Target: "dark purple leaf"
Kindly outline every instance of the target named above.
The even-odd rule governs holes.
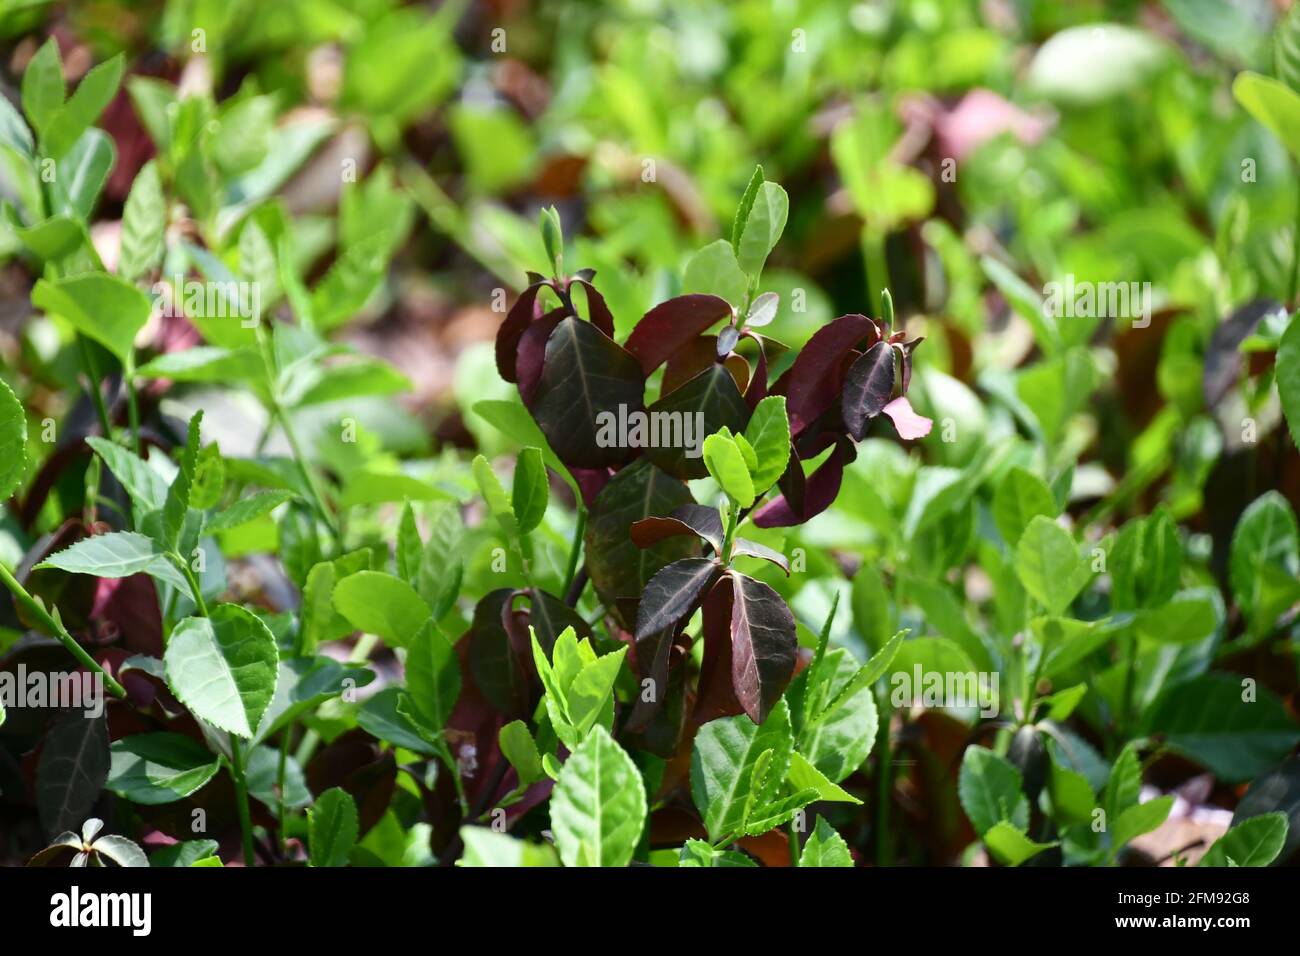
[[[531,662],[531,648],[527,643],[526,617],[512,608],[515,590],[498,588],[487,595],[476,605],[468,637],[468,665],[476,686],[485,698],[508,719],[519,718],[526,719],[530,716],[533,692],[529,680],[530,673],[524,661]]]
[[[511,382],[517,381],[516,364],[520,340],[536,315],[537,298],[543,288],[550,284],[539,279],[532,281],[509,311],[498,331],[495,346],[496,362],[499,373],[504,380]]]
[[[766,584],[733,571],[728,574],[733,579],[731,626],[732,650],[732,678],[734,691],[745,711],[756,724],[761,724],[780,697],[793,676],[798,646],[793,614],[778,593]]]
[[[794,526],[805,522],[828,508],[838,494],[843,474],[845,450],[840,445],[817,469],[812,476],[806,478],[800,501],[793,502],[787,496],[786,486],[782,484],[783,494],[759,507],[751,516],[755,526],[766,528]],[[791,465],[796,468],[801,467],[792,459]],[[782,483],[788,481],[783,475]]]
[[[699,555],[699,542],[688,537],[662,541],[649,548],[639,549],[630,538],[631,525],[644,518],[668,514],[681,505],[694,503],[685,483],[665,474],[643,458],[615,475],[596,498],[590,509],[585,539],[586,567],[599,597],[626,628],[631,629],[633,620],[627,615],[620,598],[637,599],[651,577],[662,567],[677,559]]]
[[[580,285],[586,290],[588,305],[588,317],[594,325],[612,339],[615,334],[614,324],[612,315],[603,296],[592,284],[590,280],[596,274],[591,270],[582,270],[569,282],[569,289],[571,294],[573,285]]]
[[[716,508],[695,504],[688,504],[676,508],[669,516],[645,518],[634,523],[631,528],[631,538],[638,547],[644,548],[649,547],[665,539],[681,535],[696,535],[706,540],[713,548],[716,554],[722,551],[724,532],[720,515]]]
[[[668,565],[657,572],[646,585],[639,601],[635,633],[636,639],[643,639],[663,630],[674,629],[694,612],[705,589],[709,587],[719,572],[716,558],[685,558]]]
[[[573,316],[560,321],[546,343],[544,366],[529,409],[557,456],[567,465],[588,468],[615,466],[628,458],[630,450],[618,438],[607,442],[604,412],[614,416],[615,421],[643,408],[644,381],[635,359],[594,326]]]
[[[720,717],[737,715],[744,711],[734,692],[732,676],[732,649],[731,622],[733,610],[733,584],[731,575],[722,575],[702,603],[703,633],[704,646],[692,723],[699,725]]]
[[[744,555],[769,561],[783,570],[788,577],[790,573],[789,562],[782,553],[757,542],[738,536],[733,539],[732,556]]]
[[[831,406],[840,392],[844,359],[849,355],[856,345],[865,339],[872,346],[880,337],[876,323],[861,314],[840,316],[820,329],[812,336],[796,358],[786,378],[787,407],[793,434],[798,434]]]
[[[886,342],[878,342],[852,364],[846,377],[842,397],[843,422],[848,432],[855,440],[860,441],[865,437],[870,421],[880,414],[892,395],[895,377],[895,360],[893,347]]]
[[[543,371],[546,346],[551,334],[562,319],[568,314],[563,308],[557,308],[531,322],[518,341],[516,368],[517,383],[521,398],[525,405],[529,405],[534,397]]]
[[[673,353],[690,342],[721,319],[731,315],[731,307],[723,298],[706,294],[689,294],[670,299],[654,307],[642,317],[625,343],[626,350],[636,357],[646,375],[668,360]]]
[[[42,826],[50,838],[66,830],[78,830],[98,798],[107,779],[110,763],[109,742],[105,716],[89,717],[79,708],[66,713],[49,731],[42,746],[36,772],[36,801]]]
[[[590,627],[586,621],[560,599],[539,589],[526,592],[517,592],[516,596],[527,596],[529,600],[529,622],[534,629],[539,643],[549,655],[559,634],[567,627],[573,627],[578,640],[593,636]]]
[[[744,395],[746,403],[752,411],[763,398],[767,396],[768,388],[767,384],[768,368],[765,340],[760,336],[746,330],[742,335],[753,340],[757,345],[757,364],[753,371]]]
[[[1257,299],[1239,308],[1215,327],[1206,350],[1203,373],[1203,391],[1206,407],[1213,410],[1238,380],[1244,357],[1239,349],[1240,344],[1253,333],[1260,322],[1268,315],[1283,308],[1276,300]]]
[[[743,432],[751,413],[731,373],[724,366],[714,362],[704,371],[674,391],[662,397],[649,407],[646,430],[658,433],[652,438],[658,447],[648,447],[645,454],[654,464],[675,477],[685,479],[702,478],[708,473],[701,454],[704,438],[725,426],[734,432]]]

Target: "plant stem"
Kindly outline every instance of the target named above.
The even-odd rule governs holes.
[[[573,543],[569,554],[563,587],[561,589],[561,594],[567,594],[573,583],[576,574],[579,561],[579,555],[582,548],[585,531],[587,516],[586,509],[579,504]]]
[[[85,337],[78,333],[76,337],[80,348],[85,372],[88,380],[87,388],[96,410],[104,438],[111,441],[113,436],[111,421],[102,394],[100,373],[89,342]]]
[[[1300,189],[1297,189],[1295,225],[1293,235],[1293,260],[1288,289],[1287,306],[1295,307],[1298,286],[1300,286]]]
[[[236,791],[238,813],[242,837],[245,866],[250,867],[256,866],[247,785],[245,775],[242,748],[236,735],[230,735],[231,758],[230,763]]]
[[[889,286],[888,268],[884,235],[867,226],[863,231],[861,240],[867,288],[867,311],[872,314],[880,307],[882,290]]]
[[[170,556],[175,564],[185,577],[189,587],[198,612],[200,617],[208,617],[208,610],[202,595],[200,586],[189,565],[178,553],[172,552]]]
[[[126,693],[121,684],[108,674],[68,632],[58,620],[48,612],[40,602],[32,596],[4,565],[0,563],[0,579],[13,594],[16,602],[44,625],[80,663],[92,672],[100,675],[109,691],[115,696],[121,699],[126,697]]]
[[[136,456],[141,456],[140,421],[137,394],[134,382],[134,367],[126,367],[123,372],[125,389],[127,394],[128,416],[132,438],[132,446]]]
[[[892,840],[889,829],[890,807],[892,787],[892,755],[890,743],[890,725],[891,713],[885,706],[888,702],[886,697],[881,693],[878,697],[878,712],[880,716],[880,723],[876,748],[879,762],[879,773],[877,782],[876,845],[876,862],[878,866],[888,866],[893,864],[893,851]]]

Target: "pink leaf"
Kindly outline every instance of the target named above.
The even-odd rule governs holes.
[[[906,440],[912,440],[924,437],[929,434],[933,424],[930,419],[920,415],[914,411],[906,397],[900,396],[889,403],[882,409],[883,413],[891,419],[900,437]]]

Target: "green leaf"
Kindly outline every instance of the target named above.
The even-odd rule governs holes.
[[[1295,159],[1300,160],[1300,94],[1280,81],[1252,72],[1238,73],[1232,84],[1233,95],[1247,112],[1276,135]]]
[[[1282,702],[1265,688],[1255,686],[1255,681],[1224,673],[1208,673],[1165,689],[1143,715],[1141,725],[1143,734],[1163,734],[1169,748],[1213,771],[1225,783],[1238,783],[1251,779],[1270,769],[1281,760],[1300,738],[1300,728],[1290,719]]]
[[[134,340],[149,318],[152,306],[147,296],[132,285],[117,277],[102,273],[86,273],[52,281],[39,280],[32,292],[32,304],[46,312],[61,316],[80,333],[102,344],[125,365],[130,366]]]
[[[1034,338],[1048,357],[1056,355],[1062,348],[1061,335],[1054,318],[1046,309],[1041,295],[1014,272],[1001,262],[989,256],[980,259],[983,270],[1015,312],[1025,319],[1034,333]]]
[[[523,721],[515,720],[502,727],[498,735],[498,741],[502,753],[516,771],[521,785],[526,786],[541,780],[546,776],[536,742]]]
[[[200,430],[203,413],[200,409],[190,420],[186,444],[182,454],[179,469],[168,490],[162,510],[162,532],[167,547],[175,548],[184,526],[196,477],[200,444]]]
[[[512,507],[521,534],[528,534],[541,524],[547,508],[549,492],[546,470],[541,450],[535,447],[526,447],[519,453],[513,478]]]
[[[1028,838],[1024,831],[1004,820],[997,823],[982,837],[992,856],[1005,865],[1016,867],[1043,851],[1059,844],[1056,840],[1050,843],[1039,843]]]
[[[563,235],[561,221],[557,209],[552,205],[541,210],[539,217],[539,225],[544,247],[553,270],[552,275],[559,276],[563,274]]]
[[[1060,821],[1069,824],[1087,823],[1091,818],[1091,814],[1096,807],[1096,797],[1087,779],[1083,774],[1061,764],[1052,753],[1048,782],[1048,791],[1055,817]]]
[[[137,174],[125,204],[122,225],[121,249],[118,272],[123,279],[132,282],[152,272],[162,260],[166,219],[166,205],[156,161],[150,160]]]
[[[420,629],[408,647],[405,664],[407,688],[414,706],[414,715],[419,718],[426,730],[436,733],[441,732],[450,716],[461,688],[460,663],[453,646],[432,620],[428,620]]]
[[[788,771],[793,745],[789,708],[782,698],[761,726],[757,726],[745,715],[716,719],[705,724],[697,734],[691,760],[690,778],[692,798],[704,821],[710,840],[714,841],[739,831],[742,825],[746,804],[765,805],[771,802]],[[769,749],[772,753],[770,768],[758,793],[751,790],[754,767],[760,756]]]
[[[1029,804],[1022,790],[1022,779],[1020,771],[1006,759],[988,749],[972,746],[964,754],[959,774],[958,791],[960,802],[976,832],[984,837],[999,821],[1005,821],[1023,830],[1029,825]]]
[[[752,868],[758,866],[753,859],[741,852],[732,850],[718,850],[704,840],[692,839],[686,841],[679,853],[677,866],[681,868],[730,868],[739,867]]]
[[[333,605],[356,629],[379,636],[392,646],[403,647],[412,643],[431,616],[430,608],[411,586],[398,578],[382,572],[365,570],[340,579],[333,589]]]
[[[1139,637],[1154,642],[1169,644],[1189,644],[1199,642],[1213,635],[1220,624],[1221,608],[1216,591],[1204,589],[1179,592],[1169,601],[1161,606],[1140,611],[1135,617],[1134,626]]]
[[[1212,845],[1197,865],[1209,867],[1235,866],[1240,867],[1266,867],[1279,856],[1286,841],[1288,826],[1286,815],[1279,812],[1271,812],[1244,820],[1234,825]]]
[[[116,741],[111,746],[111,766],[106,786],[116,794],[135,803],[149,805],[169,803],[190,796],[206,784],[219,771],[220,759],[192,738],[174,733],[160,732],[139,734]]]
[[[97,128],[85,132],[82,136],[56,165],[55,176],[49,188],[51,212],[56,215],[70,215],[84,222],[89,220],[115,160],[115,149],[111,137]]]
[[[758,403],[744,432],[744,438],[753,449],[758,465],[751,472],[752,483],[756,496],[765,493],[784,472],[790,456],[790,431],[785,396],[768,396]]]
[[[1035,516],[1042,515],[1052,520],[1060,513],[1050,490],[1042,479],[1023,468],[1014,465],[1007,473],[994,494],[992,509],[994,520],[999,532],[1009,548],[1015,548],[1028,524]]]
[[[301,610],[301,651],[311,653],[321,643],[343,637],[355,628],[334,606],[333,595],[337,582],[357,572],[371,569],[371,552],[367,549],[359,549],[327,562],[319,562],[311,568],[304,583]]]
[[[485,457],[479,454],[472,462],[472,472],[490,512],[494,516],[509,540],[518,540],[520,533],[519,523],[513,509],[513,505]]]
[[[798,750],[830,781],[839,782],[857,770],[867,758],[876,740],[879,718],[872,684],[888,667],[902,641],[900,636],[896,644],[892,641],[861,668],[846,648],[832,648],[818,665],[815,682],[810,674],[805,706],[808,717],[797,726]]]
[[[836,784],[832,782],[801,754],[793,751],[786,781],[797,790],[812,789],[817,792],[819,800],[851,803],[861,805],[863,801],[852,795]]]
[[[339,787],[333,787],[321,794],[308,811],[309,851],[309,864],[314,867],[342,867],[347,865],[349,853],[356,843],[358,835],[358,812],[352,797]]]
[[[1121,529],[1108,557],[1112,582],[1111,607],[1118,612],[1162,605],[1170,599],[1178,588],[1182,559],[1182,549],[1176,524],[1167,509],[1160,507],[1149,516],[1130,520]]]
[[[1293,444],[1300,446],[1300,322],[1293,317],[1282,336],[1277,349],[1275,361],[1275,372],[1278,391],[1292,439]],[[1300,118],[1297,118],[1297,135],[1300,136]]]
[[[189,617],[180,622],[172,632],[163,657],[167,684],[182,703],[197,717],[233,735],[250,738],[274,696],[278,678],[278,650],[274,636],[262,620],[238,605],[220,604],[213,608],[209,618]]]
[[[1042,604],[1054,615],[1062,615],[1090,579],[1090,573],[1086,564],[1081,558],[1073,537],[1050,518],[1038,514],[1029,522],[1017,546],[1016,553],[1016,572],[1027,592]]]
[[[178,382],[218,382],[230,384],[244,382],[260,385],[264,384],[266,372],[260,354],[253,348],[230,349],[212,346],[196,346],[178,352],[164,353],[154,358],[136,370],[136,377],[167,379]]]
[[[762,166],[758,165],[755,169],[738,204],[733,223],[730,240],[735,252],[739,252],[741,238],[743,234],[759,191],[765,180]]]
[[[635,764],[603,727],[597,726],[564,763],[551,797],[550,810],[552,829],[561,858],[567,866],[621,867],[629,863],[639,842],[647,813],[644,785]]]
[[[1119,849],[1137,837],[1156,829],[1166,821],[1175,799],[1171,796],[1164,796],[1131,806],[1124,810],[1114,822],[1111,832],[1112,843],[1110,852],[1113,857]]]
[[[803,867],[853,867],[854,863],[848,847],[844,840],[830,825],[824,818],[819,818],[813,833],[804,845],[799,857],[798,866]]]
[[[87,574],[107,578],[122,578],[141,572],[188,592],[188,583],[184,576],[152,539],[135,532],[114,532],[86,538],[44,560],[37,568],[51,567],[74,573]]]
[[[485,827],[464,826],[459,830],[465,850],[456,865],[463,867],[552,867],[558,865],[555,849],[547,844],[538,844],[515,838]]]
[[[1252,634],[1261,635],[1270,630],[1281,614],[1285,613],[1300,597],[1296,578],[1300,568],[1300,535],[1290,503],[1278,491],[1270,491],[1259,497],[1246,508],[1233,531],[1229,562],[1229,577],[1235,599],[1249,623]]]
[[[703,450],[704,462],[710,474],[735,504],[742,508],[751,507],[755,499],[755,488],[741,452],[732,438],[724,434],[713,434],[704,439]]]
[[[784,230],[788,216],[789,201],[785,190],[776,183],[763,182],[755,193],[752,206],[743,227],[739,243],[736,247],[736,259],[741,269],[753,280],[757,280],[768,256],[776,245]]]
[[[248,497],[238,499],[227,508],[213,515],[205,524],[205,530],[211,532],[226,531],[256,520],[269,513],[282,504],[297,498],[295,493],[283,490],[274,490],[255,493]]]
[[[52,35],[31,58],[22,76],[22,106],[33,128],[39,133],[44,132],[57,112],[62,108],[66,95],[66,87],[57,40]]]
[[[8,499],[20,483],[25,473],[27,461],[26,447],[27,439],[27,425],[25,411],[6,382],[0,380],[0,501]]]
[[[408,500],[404,505],[399,522],[395,552],[396,567],[399,577],[409,584],[414,585],[420,570],[424,546],[420,536],[411,504]]]
[[[702,293],[716,295],[734,306],[743,305],[747,292],[749,280],[738,264],[735,251],[730,243],[720,239],[705,246],[693,255],[685,267],[683,278],[683,293]]]
[[[69,151],[89,126],[97,120],[116,94],[120,84],[124,67],[124,56],[120,53],[111,59],[94,67],[84,76],[71,96],[50,118],[40,137],[43,154],[54,159],[60,159]]]

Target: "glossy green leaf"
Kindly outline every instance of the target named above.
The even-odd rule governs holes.
[[[250,738],[274,696],[278,677],[278,651],[274,637],[263,620],[238,605],[221,604],[212,608],[210,618],[192,617],[184,619],[173,630],[164,655],[166,680],[173,693],[197,717],[236,736]]]
[[[639,842],[647,814],[646,796],[640,773],[630,758],[603,727],[597,726],[564,763],[551,797],[550,809],[551,825],[560,857],[567,866],[621,867],[629,863]]]

